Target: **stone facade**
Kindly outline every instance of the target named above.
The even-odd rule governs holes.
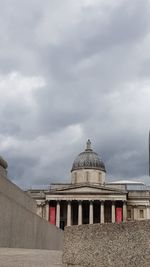
[[[105,166],[101,159],[99,159],[98,154],[92,150],[90,141],[88,140],[85,151],[80,153],[74,161],[71,171],[71,184],[51,184],[50,187],[45,190],[28,190],[28,194],[37,201],[37,213],[43,218],[60,228],[64,229],[65,226],[87,224],[115,222],[124,222],[126,221],[150,219],[150,190],[130,190],[127,188],[127,184],[106,183],[106,171]]]
[[[109,188],[107,184],[103,186],[95,186],[88,184],[79,185],[74,185],[66,186],[66,188],[63,184],[61,188],[59,184],[59,189],[53,189],[45,190],[42,191],[38,190],[29,190],[28,194],[37,201],[37,211],[38,215],[42,217],[51,222],[51,213],[52,209],[55,214],[53,223],[55,223],[59,227],[63,229],[66,226],[81,224],[94,223],[100,223],[117,222],[126,221],[141,220],[150,219],[150,192],[145,190],[146,191],[131,191],[120,189]]]
[[[64,246],[63,261],[67,266],[90,267],[137,267],[150,267],[150,222],[148,219],[147,221],[135,222],[131,222],[119,224],[103,224],[87,225],[68,227],[65,229],[64,242]]]
[[[105,172],[98,170],[94,170],[87,169],[83,170],[73,171],[71,174],[71,178],[72,184],[91,183],[94,184],[99,184],[103,185],[105,182],[105,176],[106,176]]]

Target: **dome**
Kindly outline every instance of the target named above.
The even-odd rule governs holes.
[[[86,148],[84,152],[80,153],[74,161],[73,164],[71,171],[71,172],[76,170],[87,169],[91,169],[100,170],[106,172],[105,166],[101,159],[99,158],[98,154],[93,151],[91,147],[91,143],[88,139]]]

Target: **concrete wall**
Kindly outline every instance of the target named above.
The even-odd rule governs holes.
[[[62,249],[63,243],[63,231],[62,231],[41,218],[35,214],[36,206],[36,202],[32,199],[19,188],[4,177],[2,175],[0,178],[0,247],[26,248],[43,249],[53,249],[55,250]]]
[[[87,225],[67,227],[65,230],[64,245],[63,262],[67,264],[67,266],[72,266],[102,267],[122,267],[132,267],[139,266],[146,267],[150,266],[150,221],[148,220],[146,221],[134,222],[130,222],[119,224],[103,224]]]
[[[23,207],[35,213],[36,213],[36,203],[29,195],[22,191],[19,187],[14,184],[8,179],[5,177],[1,175],[0,176],[0,193],[4,193],[2,194],[6,196],[6,197],[11,198],[11,200],[16,202]]]

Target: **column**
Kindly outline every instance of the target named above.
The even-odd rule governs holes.
[[[71,226],[71,201],[68,201],[67,208],[67,226]]]
[[[101,213],[100,219],[100,223],[104,223],[104,201],[101,201],[100,208],[100,215]]]
[[[123,222],[127,221],[127,202],[125,200],[123,203]]]
[[[150,210],[148,205],[146,208],[146,219],[150,219]]]
[[[46,209],[45,207],[46,211],[45,218],[48,222],[49,220],[49,202],[47,200],[46,205]]]
[[[79,201],[78,206],[78,225],[82,225],[82,203],[83,202]]]
[[[41,203],[40,208],[40,217],[43,217],[43,208]]]
[[[137,220],[137,206],[134,206],[133,209],[133,220]]]
[[[37,212],[36,210],[37,216],[38,214],[41,218],[41,204],[38,205],[37,203]]]
[[[60,227],[60,201],[57,201],[56,210],[56,225],[59,229]]]
[[[112,220],[112,223],[115,223],[115,203],[116,202],[112,201],[112,207],[111,211],[112,215],[111,213]]]
[[[89,224],[93,224],[93,219],[94,221],[93,216],[93,201],[90,201],[89,208]]]

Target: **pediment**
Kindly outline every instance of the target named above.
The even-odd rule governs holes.
[[[62,189],[58,188],[60,189],[55,189],[55,192],[63,193],[67,194],[72,193],[93,193],[108,194],[119,193],[123,193],[123,191],[118,189],[111,188],[105,187],[107,186],[86,185],[74,185],[73,187],[73,185],[69,187],[60,188]]]

